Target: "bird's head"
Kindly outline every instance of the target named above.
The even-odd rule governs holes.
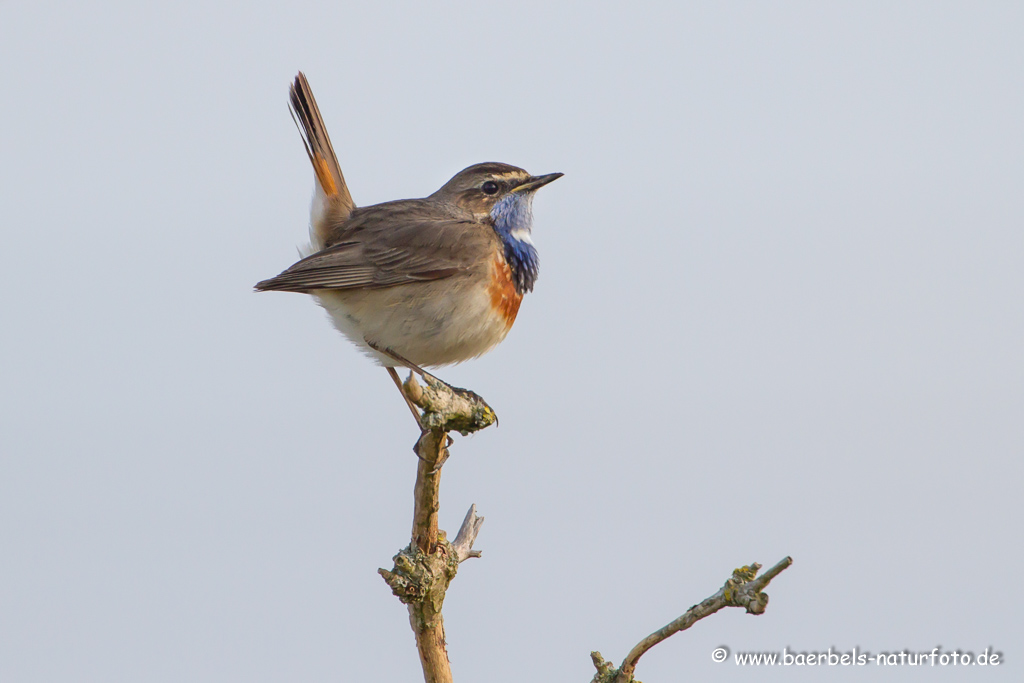
[[[488,162],[474,165],[462,170],[430,197],[453,203],[480,218],[494,215],[496,207],[513,205],[518,206],[528,213],[535,191],[563,175],[556,173],[540,176],[533,176],[522,169],[508,164],[493,162]]]
[[[504,246],[505,259],[511,269],[517,292],[521,294],[531,290],[539,272],[539,259],[531,238],[532,222],[532,202],[536,190],[561,177],[561,172],[534,177],[522,169],[506,164],[489,162],[472,166],[461,171],[433,195],[433,199],[451,203],[473,214],[477,220],[489,222]]]

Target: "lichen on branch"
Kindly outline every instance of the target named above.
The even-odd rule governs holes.
[[[456,431],[464,435],[486,428],[497,421],[497,416],[483,398],[469,390],[452,387],[428,374],[423,377],[425,385],[419,385],[414,374],[410,374],[403,386],[406,394],[411,401],[424,410],[419,420],[423,430]]]

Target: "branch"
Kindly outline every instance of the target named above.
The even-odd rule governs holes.
[[[691,608],[678,618],[642,640],[630,651],[619,668],[615,669],[597,651],[590,653],[597,671],[591,683],[634,683],[633,673],[640,657],[655,645],[678,632],[689,628],[698,621],[728,606],[744,607],[748,613],[758,615],[764,613],[768,602],[768,595],[762,592],[772,579],[792,564],[792,558],[786,557],[759,577],[755,578],[762,565],[757,563],[734,570],[732,576],[717,593]]]
[[[478,558],[482,556],[481,551],[471,549],[472,548],[484,520],[484,518],[476,515],[476,505],[472,504],[452,545],[459,559],[460,563],[470,558]]]
[[[497,421],[496,415],[487,403],[477,394],[469,390],[452,387],[428,374],[424,376],[425,386],[420,386],[412,372],[404,384],[405,393],[413,402],[425,411],[420,419],[421,428],[425,430],[457,431],[464,435],[486,428]]]
[[[438,530],[439,491],[441,467],[449,456],[448,447],[452,443],[447,431],[454,430],[467,434],[485,428],[496,421],[495,414],[482,398],[470,391],[453,388],[429,375],[425,376],[426,386],[422,388],[411,373],[403,388],[409,399],[424,411],[419,420],[422,431],[414,449],[418,457],[417,475],[414,490],[414,510],[411,543],[395,556],[393,570],[378,570],[393,592],[408,608],[426,683],[451,683],[452,679],[446,647],[441,609],[448,586],[456,573],[460,562],[471,557],[479,557],[481,552],[471,550],[484,518],[477,516],[475,504],[470,509],[454,542],[450,544],[443,531]]]

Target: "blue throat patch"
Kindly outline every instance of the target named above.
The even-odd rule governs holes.
[[[511,269],[513,279],[517,292],[521,295],[531,291],[539,274],[539,256],[535,247],[528,241],[532,227],[532,195],[523,196],[516,193],[509,193],[496,203],[490,214],[494,222],[494,228],[504,246],[505,258]]]

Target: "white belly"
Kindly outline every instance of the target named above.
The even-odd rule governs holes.
[[[336,328],[365,353],[384,366],[401,367],[401,363],[372,349],[367,342],[389,349],[419,366],[438,366],[461,362],[484,354],[505,338],[511,324],[492,304],[491,297],[481,278],[465,276],[371,290],[319,290],[313,294],[329,314]]]

